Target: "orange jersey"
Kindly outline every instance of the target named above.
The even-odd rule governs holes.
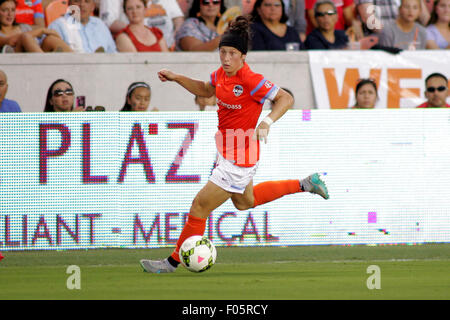
[[[34,18],[44,18],[44,16],[42,4],[42,0],[16,0],[16,14],[15,21],[18,23],[26,24],[30,25],[34,25]]]
[[[235,165],[246,167],[254,166],[259,159],[259,141],[251,140],[258,121],[265,99],[273,100],[280,88],[267,80],[260,74],[253,72],[245,62],[244,66],[237,72],[235,76],[228,77],[222,67],[211,74],[210,83],[215,87],[217,100],[219,121],[218,126],[219,131],[216,135],[216,143],[218,150],[224,158],[233,161]]]

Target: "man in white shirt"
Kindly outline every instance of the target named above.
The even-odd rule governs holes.
[[[72,12],[67,14],[64,16],[57,19],[50,24],[48,28],[56,30],[64,41],[71,47],[74,52],[84,53],[103,52],[112,53],[117,52],[116,46],[110,31],[103,21],[96,17],[92,16],[95,8],[95,4],[94,0],[69,0],[69,6],[74,6]]]

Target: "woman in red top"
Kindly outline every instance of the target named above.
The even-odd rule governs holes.
[[[230,23],[229,28],[220,39],[219,50],[221,67],[212,73],[209,82],[192,79],[163,68],[158,74],[161,81],[174,81],[195,95],[209,97],[215,94],[217,98],[219,123],[216,141],[218,151],[218,160],[209,180],[196,196],[192,203],[187,221],[181,233],[174,251],[169,257],[163,260],[141,260],[140,264],[147,273],[166,273],[174,271],[180,262],[178,251],[184,240],[191,236],[204,234],[207,218],[212,212],[230,198],[238,210],[246,210],[279,198],[285,195],[305,191],[319,195],[326,199],[329,198],[327,188],[316,173],[302,180],[267,181],[253,187],[253,177],[258,166],[260,140],[266,141],[271,124],[279,119],[293,104],[293,98],[285,91],[250,69],[245,60],[248,49],[249,31],[249,19],[240,16]],[[266,99],[273,101],[273,107],[268,116],[257,125],[263,104]]]
[[[148,27],[144,25],[145,12],[146,8],[145,0],[124,0],[123,6],[130,23],[127,27],[120,31],[116,39],[116,45],[119,52],[138,52],[161,51],[165,52],[169,51],[168,47],[161,30],[155,27]]]

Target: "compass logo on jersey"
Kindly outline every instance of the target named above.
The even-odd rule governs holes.
[[[236,97],[239,97],[243,92],[243,87],[240,85],[235,85],[233,89],[233,92]]]

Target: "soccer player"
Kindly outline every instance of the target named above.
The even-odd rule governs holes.
[[[219,46],[221,67],[212,73],[209,82],[193,79],[166,69],[158,71],[160,81],[175,81],[194,95],[210,97],[215,94],[217,98],[219,123],[216,135],[216,145],[218,149],[218,160],[209,180],[193,200],[187,221],[182,231],[172,254],[164,260],[141,260],[140,264],[147,273],[167,273],[175,271],[180,262],[179,249],[185,240],[191,236],[204,234],[207,219],[209,214],[230,198],[237,210],[247,210],[290,194],[304,191],[320,195],[325,199],[329,198],[327,188],[317,173],[300,180],[267,181],[253,187],[253,177],[258,166],[260,140],[266,141],[271,124],[278,120],[293,104],[293,97],[282,89],[251,70],[245,61],[249,40],[249,20],[241,15],[231,22],[227,31],[223,34]],[[273,104],[270,114],[256,126],[265,99],[271,100]]]

